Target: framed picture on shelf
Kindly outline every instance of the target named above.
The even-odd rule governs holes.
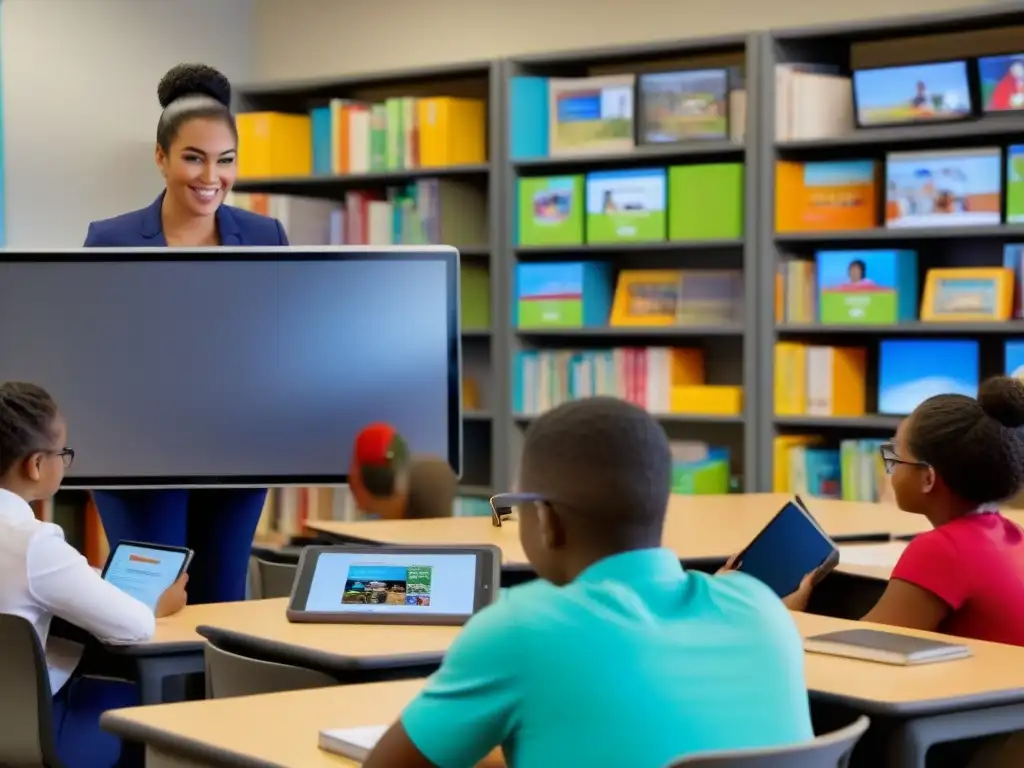
[[[549,154],[553,157],[628,151],[635,146],[634,108],[635,74],[579,78],[554,78],[549,81]]]
[[[889,228],[956,226],[978,226],[1000,224],[1002,216],[1002,181],[1001,150],[995,147],[962,150],[889,153],[886,162],[886,186],[885,225]]]
[[[632,326],[659,327],[676,325],[681,302],[682,270],[624,270],[619,273],[613,301],[610,323],[612,327],[628,327]]]
[[[999,267],[995,268],[957,268],[928,270],[921,308],[921,320],[926,321],[948,322],[967,321],[997,321],[1008,320],[1012,317],[1014,305],[1014,271],[1010,268]]]
[[[1024,110],[1024,52],[979,58],[978,64],[981,112],[988,114]]]
[[[921,123],[963,120],[971,117],[975,112],[972,94],[970,69],[967,60],[958,60],[855,70],[853,74],[853,92],[857,128],[867,128]]]
[[[645,73],[638,77],[638,144],[677,143],[696,140],[723,140],[729,137],[729,109],[730,77],[728,68],[708,69]]]

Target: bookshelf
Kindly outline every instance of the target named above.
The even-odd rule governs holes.
[[[903,416],[879,412],[878,382],[881,341],[889,340],[970,340],[977,343],[979,378],[1004,372],[1004,342],[1015,337],[1024,339],[1024,320],[977,322],[932,322],[917,320],[867,325],[788,321],[777,316],[776,272],[792,260],[813,262],[817,251],[904,249],[916,251],[919,305],[927,269],[955,267],[1002,267],[1004,245],[1024,243],[1024,226],[996,222],[990,225],[884,228],[886,187],[882,181],[875,229],[776,233],[776,162],[876,160],[884,175],[886,153],[1002,147],[1019,142],[1024,128],[1024,115],[1008,113],[959,122],[853,129],[794,139],[785,128],[800,121],[783,113],[796,100],[787,81],[776,73],[779,65],[831,65],[837,74],[848,77],[853,69],[894,66],[1016,52],[1024,22],[1024,8],[1020,3],[998,4],[968,10],[835,26],[768,32],[760,51],[757,89],[760,93],[759,136],[764,148],[759,158],[758,191],[760,206],[758,241],[764,261],[758,285],[756,336],[761,424],[756,428],[757,486],[764,490],[772,489],[777,435],[806,435],[821,438],[831,447],[847,439],[885,439],[893,434]],[[862,347],[867,351],[865,416],[776,415],[775,343],[794,342],[815,346]]]
[[[758,292],[756,262],[756,132],[757,98],[751,84],[757,82],[758,36],[736,36],[525,56],[506,61],[505,101],[507,118],[504,143],[507,154],[503,176],[507,257],[502,266],[503,289],[510,310],[504,315],[509,346],[505,350],[509,374],[516,378],[521,353],[555,354],[565,350],[587,352],[621,348],[674,347],[698,348],[703,352],[706,384],[743,386],[745,395],[740,415],[662,413],[657,415],[672,440],[700,442],[728,448],[737,489],[755,490],[756,443],[752,433],[758,421],[755,398],[756,342],[753,311],[746,315],[745,321],[711,326],[625,327],[519,328],[515,319],[518,265],[569,262],[597,262],[609,265],[612,271],[674,269],[715,270],[742,270],[742,284],[747,303]],[[516,129],[514,86],[517,77],[564,78],[613,76],[705,67],[728,67],[734,74],[731,89],[746,89],[745,114],[736,122],[743,127],[727,138],[668,144],[642,145],[620,151],[566,155],[515,156],[513,133]],[[736,204],[742,206],[742,236],[635,242],[557,245],[520,245],[517,238],[519,180],[607,171],[632,170],[731,162],[742,166],[745,183]],[[514,387],[507,402],[509,460],[506,477],[514,479],[524,431],[536,417],[531,409],[520,409]]]
[[[462,328],[464,376],[472,382],[475,401],[464,400],[464,472],[460,483],[460,509],[477,505],[491,494],[507,463],[502,439],[504,384],[508,379],[507,358],[500,350],[508,348],[501,316],[503,278],[499,267],[502,248],[500,62],[470,62],[422,69],[237,87],[235,109],[241,121],[246,113],[271,112],[310,115],[312,109],[331,107],[331,146],[345,142],[334,122],[341,119],[353,120],[347,129],[350,137],[358,130],[354,118],[339,118],[334,110],[349,102],[379,104],[400,98],[421,100],[434,97],[482,100],[484,103],[486,156],[480,161],[418,167],[418,158],[407,158],[396,167],[336,157],[328,169],[314,159],[314,174],[241,174],[234,191],[242,195],[272,195],[336,201],[340,205],[350,202],[352,193],[390,202],[395,189],[405,189],[426,179],[459,183],[460,194],[482,195],[487,227],[483,242],[460,242],[445,238],[446,243],[459,246],[463,267],[481,275],[475,284],[485,283],[489,293],[489,322],[480,321]],[[348,514],[349,506],[344,499],[308,505],[297,516],[339,516]],[[363,227],[365,234],[354,241],[346,228],[345,242],[387,245],[374,237],[372,224]],[[418,137],[406,139],[406,156]],[[293,245],[315,244],[292,239]],[[337,172],[358,168],[358,172]],[[444,221],[444,212],[435,215]]]

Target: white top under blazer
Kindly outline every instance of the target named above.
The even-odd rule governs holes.
[[[48,637],[52,617],[57,616],[87,631],[101,641],[112,644],[132,644],[150,639],[155,631],[155,616],[149,607],[104,580],[89,564],[85,557],[66,542],[63,531],[59,526],[37,520],[29,504],[16,494],[0,489],[0,613],[19,615],[32,623],[45,649],[52,693],[56,694],[70,677],[81,658],[82,646],[63,639]]]

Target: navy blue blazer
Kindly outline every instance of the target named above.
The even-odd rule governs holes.
[[[108,219],[92,222],[89,226],[84,247],[168,247],[162,228],[161,210],[164,192],[159,197],[148,207]],[[216,211],[216,223],[222,246],[285,246],[289,244],[285,231],[279,220],[222,204]]]

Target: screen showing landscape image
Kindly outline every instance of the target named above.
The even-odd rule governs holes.
[[[640,105],[642,120],[642,141],[646,143],[672,143],[695,139],[725,139],[728,134],[727,104],[729,85],[728,71],[724,69],[709,69],[646,74],[640,76]]]
[[[342,597],[342,604],[430,606],[432,566],[353,565],[349,568]]]
[[[863,126],[873,126],[920,122],[962,119],[972,114],[967,62],[956,61],[855,71],[854,78],[858,123]]]

